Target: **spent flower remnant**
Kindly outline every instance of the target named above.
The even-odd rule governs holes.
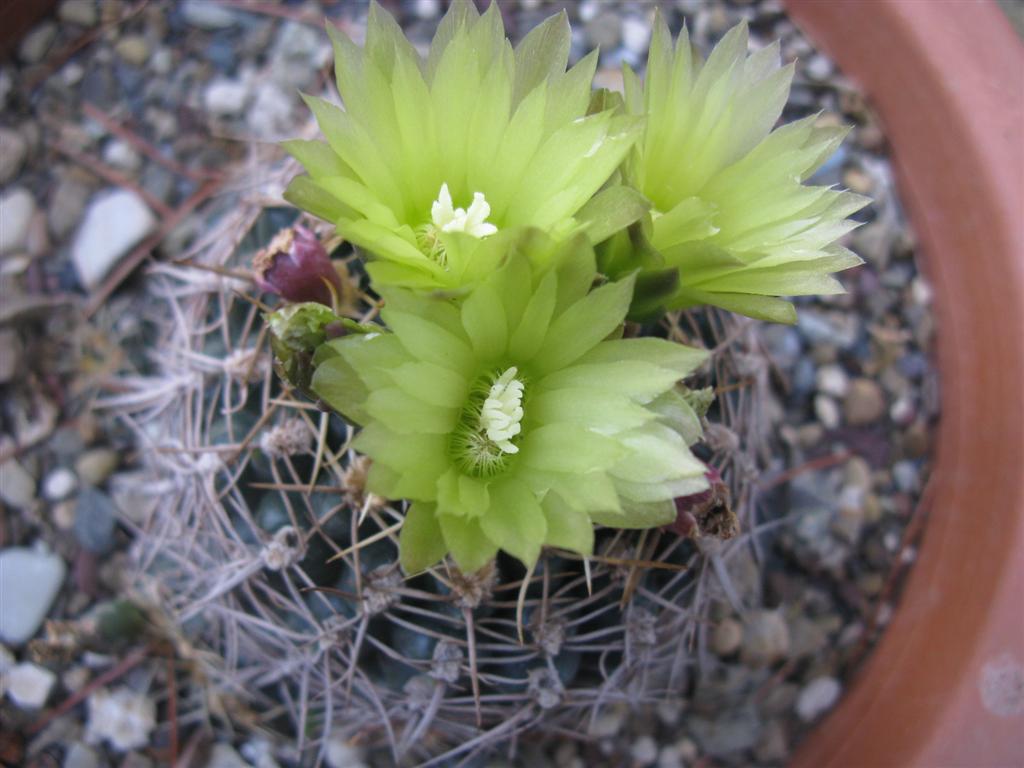
[[[593,250],[583,234],[559,243],[535,231],[523,233],[500,267],[459,298],[442,299],[395,287],[382,288],[386,329],[329,340],[321,349],[311,388],[320,398],[363,428],[353,446],[373,459],[367,489],[386,498],[412,500],[400,538],[402,565],[411,573],[433,565],[449,552],[463,571],[477,570],[502,549],[530,566],[545,544],[590,554],[595,522],[624,528],[662,525],[676,520],[675,497],[707,489],[706,468],[687,447],[700,435],[699,421],[676,385],[706,358],[705,352],[656,338],[616,338],[631,300],[634,280],[627,278],[591,289],[596,276]]]
[[[625,71],[625,100],[628,113],[646,118],[644,133],[627,164],[628,180],[653,204],[648,238],[667,266],[678,269],[678,283],[664,299],[664,307],[679,308],[708,304],[766,320],[795,322],[794,307],[779,296],[840,293],[844,289],[830,274],[860,264],[861,259],[835,241],[858,224],[845,219],[870,201],[853,193],[803,183],[843,141],[845,128],[815,126],[815,115],[774,129],[789,95],[793,65],[781,66],[777,42],[747,56],[748,34],[744,23],[729,31],[703,64],[691,46],[685,27],[674,46],[664,18],[657,16],[644,83],[626,66]],[[622,243],[601,264],[614,273],[637,268],[636,254]]]
[[[327,142],[295,140],[284,144],[309,172],[293,180],[285,195],[293,204],[335,224],[339,233],[372,256],[369,272],[376,283],[425,288],[464,287],[489,273],[503,256],[504,230],[531,225],[563,238],[588,225],[577,215],[611,177],[639,135],[641,119],[607,110],[588,115],[597,51],[566,71],[571,35],[565,13],[553,16],[530,32],[514,50],[507,39],[496,2],[481,15],[469,0],[456,0],[442,20],[425,61],[403,35],[394,20],[375,3],[371,5],[364,48],[359,48],[343,32],[328,26],[334,45],[337,82],[344,109],[316,97],[307,97]]]

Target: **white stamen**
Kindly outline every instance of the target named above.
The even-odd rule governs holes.
[[[486,221],[491,209],[483,193],[475,192],[468,210],[454,207],[447,183],[442,183],[437,201],[432,204],[431,215],[433,226],[443,232],[464,232],[474,237],[481,238],[497,233],[497,227]]]
[[[480,428],[485,431],[487,438],[497,445],[502,452],[511,454],[518,453],[518,447],[511,443],[511,439],[520,433],[523,415],[522,400],[524,384],[516,378],[517,368],[513,366],[506,370],[493,384],[483,405],[480,416]]]

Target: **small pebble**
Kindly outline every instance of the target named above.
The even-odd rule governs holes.
[[[816,382],[818,391],[824,394],[837,398],[841,398],[845,397],[849,389],[849,378],[841,366],[832,364],[823,366],[818,369],[816,377]]]
[[[146,695],[124,688],[111,691],[101,688],[89,695],[86,734],[86,740],[93,743],[105,740],[116,750],[124,752],[145,747],[149,744],[150,735],[156,725],[156,703]]]
[[[0,499],[8,505],[17,508],[25,508],[31,505],[35,499],[36,487],[36,479],[15,459],[11,458],[0,465]]]
[[[204,29],[211,30],[224,29],[235,25],[238,19],[235,13],[230,9],[205,0],[184,0],[180,7],[183,17],[188,24]]]
[[[647,52],[651,38],[651,25],[643,19],[632,15],[626,15],[622,21],[622,42],[627,49],[637,54],[643,54]]]
[[[6,693],[11,700],[20,707],[27,709],[39,709],[45,704],[56,682],[56,675],[49,670],[30,662],[23,662],[4,672]]]
[[[808,683],[800,692],[795,705],[795,710],[800,719],[808,723],[813,721],[834,706],[842,691],[839,681],[831,677],[818,677]]]
[[[805,66],[805,72],[810,79],[818,81],[822,81],[828,78],[832,71],[832,64],[826,57],[820,54],[814,54],[807,62]]]
[[[57,25],[52,22],[43,22],[23,37],[19,49],[19,57],[27,64],[34,64],[39,62],[45,57],[57,35]]]
[[[658,746],[654,739],[649,735],[645,735],[636,740],[632,745],[630,751],[631,756],[637,766],[646,766],[653,765],[658,758]]]
[[[64,560],[56,555],[33,549],[13,547],[0,550],[0,604],[3,608],[0,612],[0,640],[16,645],[23,643],[35,635],[63,583],[66,572]]]
[[[78,477],[69,469],[61,467],[53,470],[43,480],[43,494],[46,499],[52,502],[57,502],[65,500],[74,493],[78,486]]]
[[[141,198],[131,190],[115,188],[107,191],[94,198],[86,211],[84,220],[77,232],[71,247],[71,257],[82,284],[87,288],[95,288],[130,249],[152,232],[157,223],[153,214]]]
[[[105,493],[86,486],[79,495],[75,513],[74,532],[79,544],[85,549],[97,555],[107,554],[114,547],[114,535],[116,527],[115,510],[112,500]]]
[[[118,452],[108,448],[95,448],[83,452],[77,459],[75,463],[75,470],[83,483],[94,486],[100,486],[117,469],[120,459]]]
[[[768,666],[785,657],[790,648],[790,639],[787,625],[779,612],[771,610],[759,610],[751,613],[745,621],[741,647],[741,661],[749,666],[758,667]]]
[[[137,171],[141,165],[142,160],[138,152],[128,143],[119,139],[113,139],[106,144],[103,151],[103,160],[113,167],[122,171],[133,172]]]
[[[90,27],[97,23],[98,17],[96,4],[94,0],[63,0],[58,9],[58,18],[64,22],[84,27]]]
[[[219,117],[227,117],[236,116],[242,113],[249,99],[250,91],[248,86],[241,81],[224,78],[215,78],[206,87],[203,93],[203,105],[207,111]]]
[[[820,394],[814,397],[814,410],[816,418],[826,430],[831,430],[835,429],[839,426],[841,417],[840,410],[835,400],[825,394]]]
[[[710,642],[713,652],[722,657],[728,656],[736,652],[739,648],[743,639],[743,626],[733,618],[725,618],[712,631]]]
[[[101,765],[99,757],[95,750],[81,742],[75,742],[69,748],[65,754],[64,760],[62,768],[100,768]]]
[[[20,170],[28,153],[28,143],[19,131],[5,127],[0,127],[0,184],[5,184],[15,178]]]
[[[326,747],[324,758],[328,768],[367,768],[361,749],[339,735],[334,735],[329,740]]]
[[[874,189],[874,182],[871,176],[863,170],[855,167],[851,167],[844,172],[842,181],[844,186],[852,192],[863,195],[871,195]]]
[[[849,391],[843,403],[843,412],[847,422],[853,426],[862,426],[870,424],[880,419],[886,410],[886,400],[881,388],[875,380],[864,378],[857,378],[851,382]]]
[[[25,247],[30,231],[30,227],[36,208],[35,198],[26,188],[18,187],[9,190],[0,197],[0,256],[14,253],[19,251]]]
[[[141,66],[148,61],[150,53],[149,46],[144,36],[138,35],[128,35],[120,39],[115,46],[115,52],[126,62],[134,66]]]

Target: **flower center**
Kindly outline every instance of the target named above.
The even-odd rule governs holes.
[[[520,450],[510,440],[521,432],[521,421],[524,413],[522,407],[523,383],[515,377],[518,369],[513,366],[506,370],[493,384],[481,410],[480,419],[480,429],[503,453],[514,454]]]
[[[474,192],[472,202],[467,209],[455,208],[447,184],[443,182],[438,197],[431,206],[431,221],[417,229],[417,239],[422,249],[432,258],[445,265],[446,260],[443,246],[438,238],[441,233],[462,232],[477,238],[484,238],[497,232],[497,226],[486,221],[490,214],[491,208],[482,192]]]
[[[518,371],[514,366],[499,374],[489,374],[481,378],[472,389],[469,399],[450,441],[450,455],[464,473],[477,477],[490,477],[504,470],[510,457],[520,451],[513,441],[522,430],[524,382],[517,377]]]

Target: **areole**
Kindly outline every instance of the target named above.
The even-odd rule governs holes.
[[[937,442],[937,460],[921,510],[927,517],[919,559],[911,573],[892,622],[843,701],[800,748],[793,764],[799,768],[909,766],[1000,766],[1016,764],[1024,757],[1024,617],[1021,600],[1024,588],[1024,413],[1019,404],[1024,378],[1024,143],[1020,134],[1024,118],[1024,47],[994,2],[915,2],[911,0],[786,0],[790,15],[863,89],[877,109],[890,140],[904,200],[921,243],[924,270],[934,288],[943,407]]]

